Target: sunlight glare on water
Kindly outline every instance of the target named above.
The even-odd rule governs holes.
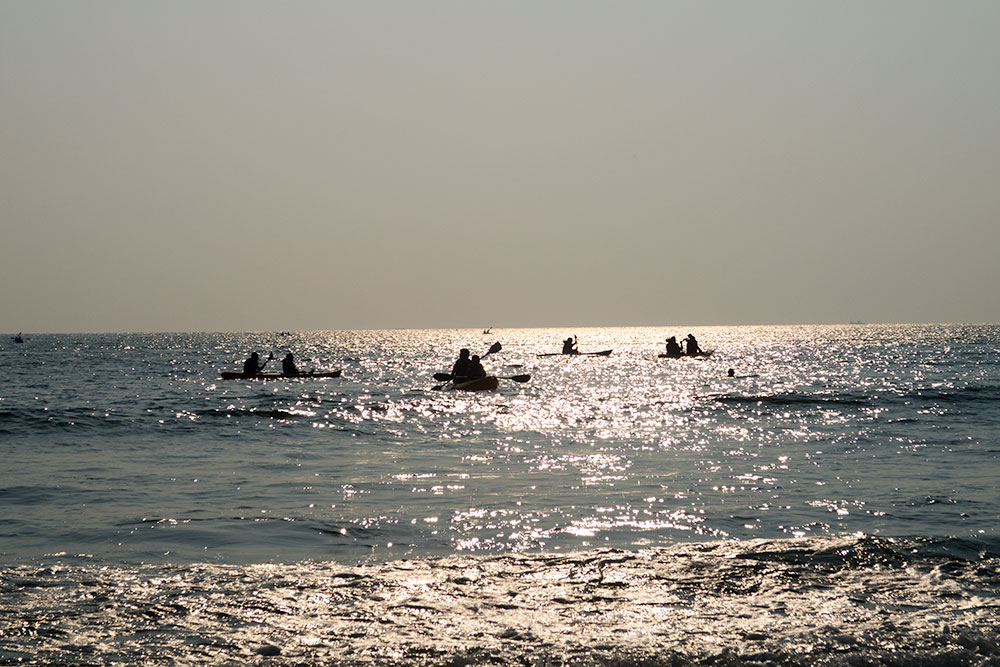
[[[997,423],[996,327],[901,326],[633,328],[472,330],[69,336],[40,337],[14,354],[32,355],[24,373],[9,357],[15,391],[8,393],[8,460],[27,492],[47,499],[22,508],[11,550],[30,554],[33,546],[51,538],[78,552],[233,561],[275,558],[389,559],[409,556],[669,545],[680,541],[856,534],[958,533],[979,539],[995,539],[995,485],[985,473],[996,457],[989,448]],[[290,349],[303,369],[344,369],[340,379],[220,381],[220,370],[233,370],[252,349],[280,357]],[[500,391],[481,393],[432,391],[462,346],[483,355],[496,340],[503,348],[483,359],[489,371],[501,377]],[[683,338],[691,331],[711,357],[658,359],[668,334]],[[563,338],[576,335],[582,353],[612,349],[611,356],[537,356],[560,351]],[[85,507],[75,531],[61,519],[71,507]],[[39,374],[47,367],[88,369],[79,376]],[[100,489],[115,489],[114,501],[93,502]],[[528,383],[505,379],[529,373]]]
[[[0,441],[5,483],[0,489],[0,662],[51,663],[338,665],[351,655],[361,664],[619,664],[623,665],[986,664],[996,655],[1000,398],[1000,328],[988,325],[625,328],[558,330],[305,332],[229,334],[38,335],[16,348],[0,347]],[[219,372],[238,369],[250,351],[294,353],[301,369],[343,369],[339,379],[222,380]],[[482,355],[499,339],[503,346],[484,365],[502,379],[496,392],[435,391],[462,346]],[[712,356],[659,359],[666,336],[693,332]],[[614,350],[610,356],[546,356],[575,334],[582,352]]]

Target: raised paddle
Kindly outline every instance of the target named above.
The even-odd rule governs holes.
[[[501,343],[498,341],[493,344],[486,353],[480,356],[480,360],[481,360],[490,354],[498,352],[502,349]]]

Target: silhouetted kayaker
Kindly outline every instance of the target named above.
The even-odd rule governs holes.
[[[470,365],[471,367],[470,353],[469,349],[464,348],[460,350],[460,354],[453,366],[451,374],[453,377],[460,378],[470,377]]]
[[[294,362],[292,353],[287,353],[282,362],[282,374],[290,376],[294,376],[299,374],[299,371]]]
[[[258,352],[253,352],[246,361],[245,359],[243,373],[248,377],[252,377],[257,375],[263,369],[267,362],[273,359],[273,354],[269,354],[269,358],[262,363],[258,362],[260,358]]]
[[[563,345],[562,354],[576,354],[578,353],[576,337],[567,338],[563,341]]]
[[[694,334],[689,334],[687,338],[683,339],[686,343],[686,354],[690,356],[691,355],[696,355],[702,353],[697,341],[693,335]]]
[[[487,375],[478,355],[473,355],[469,363],[469,367],[467,377],[471,379],[476,379],[486,377]]]
[[[680,345],[677,341],[675,336],[670,336],[666,341],[666,354],[669,356],[680,356],[683,354],[682,349]]]

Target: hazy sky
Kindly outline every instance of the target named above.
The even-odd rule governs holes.
[[[0,0],[0,331],[158,331],[783,323],[1000,321],[1000,3],[995,0],[673,1],[504,0],[338,1],[173,0],[169,2]]]

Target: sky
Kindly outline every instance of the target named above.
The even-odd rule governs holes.
[[[0,0],[0,330],[34,332],[199,331],[846,323],[850,322],[1000,322],[1000,4],[994,0],[684,1],[488,0],[234,0],[147,2],[124,0]]]

